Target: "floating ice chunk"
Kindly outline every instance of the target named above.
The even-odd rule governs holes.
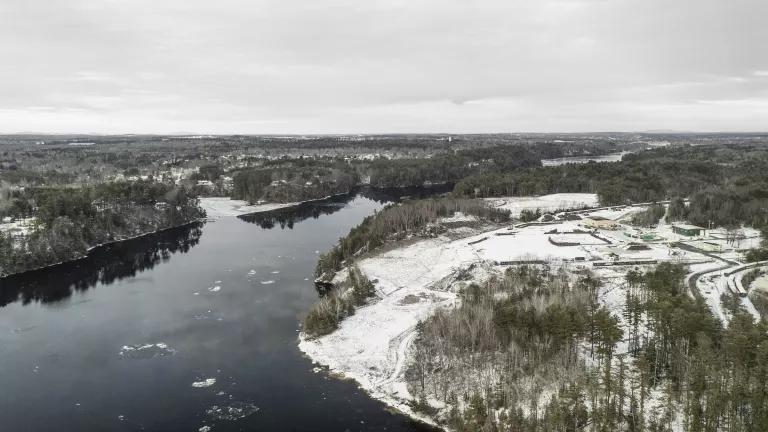
[[[211,292],[219,292],[221,290],[221,286],[219,285],[215,285],[217,286],[210,287],[207,289]]]
[[[199,388],[206,388],[211,386],[215,384],[217,379],[213,378],[208,378],[202,381],[197,381],[192,383],[192,387]]]
[[[157,343],[153,343],[141,345],[126,345],[121,348],[118,355],[123,358],[134,359],[145,359],[168,356],[175,354],[176,350],[170,347],[166,344],[162,342]]]
[[[266,281],[261,281],[262,286],[263,285],[267,285],[275,283],[275,281],[273,280],[264,280]]]
[[[214,405],[206,411],[207,415],[214,419],[223,420],[228,420],[232,421],[241,419],[253,414],[259,410],[259,407],[251,403],[236,401],[227,406],[222,406]]]

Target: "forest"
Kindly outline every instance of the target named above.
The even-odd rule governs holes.
[[[601,282],[587,272],[573,278],[564,268],[523,266],[510,269],[501,277],[463,288],[460,308],[443,310],[419,324],[415,350],[407,375],[412,393],[420,397],[414,408],[434,417],[455,431],[675,431],[768,431],[768,326],[753,321],[750,315],[737,310],[728,328],[723,328],[704,303],[688,297],[683,280],[686,270],[680,265],[666,263],[644,273],[631,269],[623,282],[627,302],[622,311],[612,312],[599,305],[597,294]],[[443,411],[432,407],[445,404]]]
[[[21,272],[84,256],[89,248],[102,243],[123,239],[167,228],[183,225],[204,217],[204,213],[198,204],[198,200],[183,187],[177,187],[150,181],[104,183],[94,186],[75,188],[28,188],[18,200],[25,203],[22,208],[35,208],[35,226],[28,235],[14,236],[9,233],[0,233],[0,274],[5,275]]]
[[[743,224],[759,227],[768,223],[768,182],[764,174],[768,168],[768,149],[758,144],[732,145],[711,144],[696,146],[685,145],[654,149],[627,155],[619,162],[575,164],[514,170],[501,173],[486,173],[466,178],[456,184],[454,192],[459,197],[474,197],[518,196],[570,192],[596,193],[602,205],[615,205],[661,201],[687,197],[689,201],[683,210],[680,206],[674,211],[683,211],[675,217],[702,226],[713,225],[731,227]]]
[[[357,174],[347,166],[340,164],[333,166],[310,166],[302,165],[289,167],[252,169],[240,171],[234,175],[232,198],[245,200],[253,204],[260,201],[271,202],[296,202],[317,199],[335,195],[349,193],[359,182]]]

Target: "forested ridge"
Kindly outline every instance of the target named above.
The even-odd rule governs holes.
[[[356,186],[367,185],[378,187],[408,187],[436,183],[453,183],[471,174],[485,172],[508,172],[523,167],[541,166],[541,155],[546,148],[538,149],[521,145],[506,145],[463,150],[432,155],[428,157],[412,158],[376,158],[372,160],[349,160],[343,157],[324,159],[282,158],[264,162],[261,166],[238,171],[234,174],[232,198],[250,201],[293,202],[320,198],[330,195],[346,193]]]
[[[254,203],[259,201],[274,202],[297,202],[322,198],[333,195],[348,193],[359,183],[359,177],[355,171],[343,163],[336,163],[323,166],[299,164],[288,167],[267,167],[240,171],[234,175],[232,198],[245,200]]]
[[[690,198],[689,203],[680,218],[702,226],[737,226],[743,223],[759,227],[768,223],[768,151],[763,145],[756,144],[727,146],[718,144],[695,146],[679,146],[654,149],[625,155],[620,162],[587,163],[523,169],[501,173],[487,173],[466,177],[455,186],[454,194],[464,197],[486,197],[540,195],[554,193],[596,193],[602,205],[614,205],[659,201],[680,198]]]
[[[33,226],[28,234],[14,237],[10,234],[0,234],[0,272],[4,275],[21,272],[85,256],[88,248],[107,242],[122,239],[188,223],[203,217],[204,213],[198,204],[198,199],[184,188],[150,181],[114,182],[76,188],[34,188],[26,190],[20,199],[35,217]]]

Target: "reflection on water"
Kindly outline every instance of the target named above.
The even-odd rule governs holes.
[[[0,280],[0,307],[19,300],[26,304],[33,302],[50,303],[67,299],[76,291],[84,291],[99,283],[108,285],[122,279],[135,276],[139,273],[153,268],[160,263],[168,261],[173,253],[185,253],[197,244],[202,234],[202,224],[195,223],[186,226],[167,230],[139,238],[98,247],[92,250],[86,258],[6,278]]]
[[[33,302],[50,303],[67,299],[76,291],[84,291],[99,283],[108,285],[122,279],[132,277],[170,259],[174,253],[185,253],[197,244],[202,234],[202,223],[196,223],[172,229],[134,239],[98,247],[92,250],[86,258],[23,274],[0,279],[0,308],[17,300],[27,304]],[[453,189],[451,184],[423,187],[399,188],[362,188],[349,194],[334,196],[326,199],[302,203],[297,206],[248,215],[240,216],[241,220],[258,225],[263,229],[272,229],[278,226],[282,229],[293,229],[295,224],[311,218],[315,219],[338,212],[359,195],[380,203],[396,202],[406,198],[421,198],[447,192]]]
[[[269,211],[239,216],[240,219],[249,223],[257,224],[263,229],[272,229],[279,225],[281,229],[293,229],[295,224],[304,220],[312,218],[316,219],[323,215],[327,215],[332,214],[342,209],[347,203],[353,199],[355,195],[351,194],[333,196],[325,200],[308,202],[302,203],[296,206]]]
[[[292,229],[296,223],[312,218],[316,219],[323,215],[330,215],[340,210],[359,195],[368,199],[381,203],[398,202],[404,199],[414,199],[423,198],[452,191],[453,184],[446,184],[401,188],[382,188],[364,187],[347,194],[337,195],[321,200],[305,202],[295,206],[263,212],[239,216],[241,220],[258,225],[264,229],[271,229],[278,226],[282,229]]]
[[[171,430],[224,432],[250,430],[310,432],[321,430],[419,432],[431,429],[385,410],[384,405],[367,397],[355,384],[318,373],[314,366],[296,347],[298,321],[317,299],[310,280],[319,252],[326,250],[364,218],[381,209],[383,203],[358,196],[349,202],[340,197],[303,206],[292,218],[287,211],[272,216],[273,226],[293,226],[290,230],[263,229],[234,218],[221,218],[212,223],[181,228],[96,249],[85,259],[0,281],[0,355],[0,389],[11,390],[0,393],[0,430],[37,432],[54,430],[99,431]],[[396,194],[420,197],[418,190]]]

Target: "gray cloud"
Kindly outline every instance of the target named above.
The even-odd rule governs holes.
[[[538,0],[534,1],[408,0],[370,1],[348,0],[220,0],[215,2],[191,0],[3,0],[0,11],[0,131],[174,132],[179,130],[218,133],[291,133],[449,131],[457,132],[638,130],[649,129],[723,130],[768,130],[768,27],[761,22],[768,13],[768,3],[761,0]]]

